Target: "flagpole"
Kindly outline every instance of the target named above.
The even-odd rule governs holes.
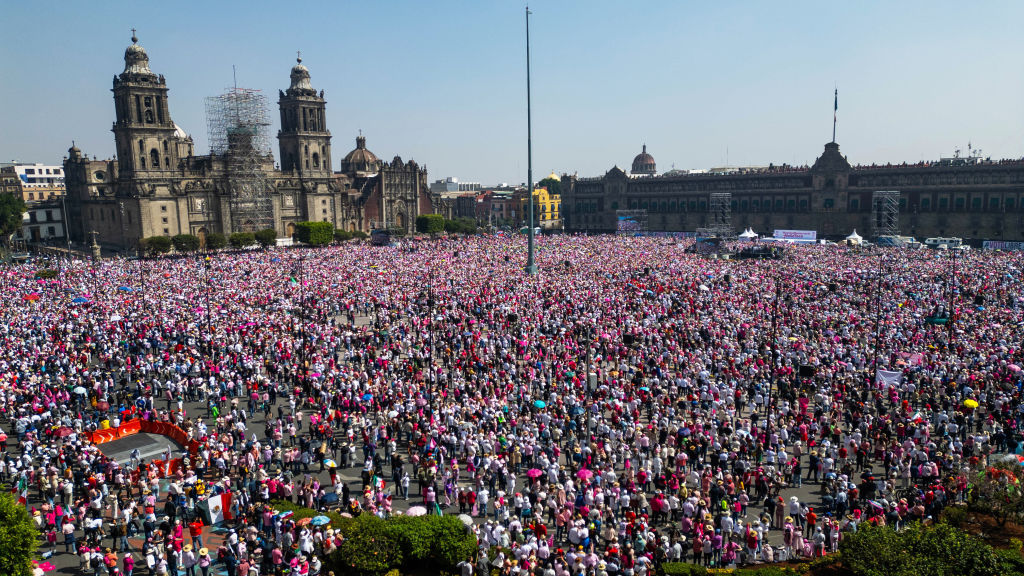
[[[537,269],[535,262],[534,203],[533,199],[532,160],[532,136],[531,105],[530,72],[529,19],[530,12],[527,5],[526,10],[526,31],[527,101],[528,147],[528,193],[527,200],[529,204],[528,241],[528,257],[525,271],[528,276],[536,275]]]
[[[834,95],[834,111],[833,128],[832,143],[835,143],[836,139],[836,125],[837,119],[838,97],[838,91],[836,87]]]

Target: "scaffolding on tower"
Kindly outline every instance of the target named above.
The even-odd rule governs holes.
[[[731,218],[731,210],[732,194],[728,192],[714,192],[710,194],[708,212],[708,217],[706,226],[697,230],[697,237],[708,238],[713,237],[723,239],[735,238],[736,234],[732,227]]]
[[[874,191],[872,197],[872,218],[874,237],[899,237],[899,211],[900,191],[891,191]]]
[[[246,231],[253,232],[274,227],[273,207],[271,193],[272,189],[267,177],[268,171],[274,167],[270,146],[268,110],[266,97],[257,90],[234,87],[221,95],[206,98],[206,114],[212,155],[222,157],[225,163],[230,194],[231,225],[234,232]]]

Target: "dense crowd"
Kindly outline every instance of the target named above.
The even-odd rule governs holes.
[[[483,236],[374,247],[364,244],[148,260],[63,261],[55,279],[36,278],[37,266],[0,267],[0,426],[9,437],[0,461],[0,479],[26,497],[48,550],[77,555],[84,574],[317,574],[342,537],[328,525],[298,522],[272,508],[277,499],[351,514],[461,514],[479,537],[481,552],[461,565],[464,575],[496,569],[507,574],[644,574],[661,561],[687,561],[719,566],[826,554],[862,522],[896,526],[933,515],[968,494],[968,470],[1020,449],[1022,295],[1020,254],[808,246],[791,246],[781,260],[725,261],[687,253],[685,242],[669,238],[556,236],[538,239],[539,275],[523,276],[524,243],[515,237]],[[183,454],[169,445],[165,455],[114,462],[85,433],[138,418],[176,423],[201,447],[169,476],[152,461]],[[222,545],[204,548],[212,529],[199,520],[203,500],[231,493]],[[351,467],[359,470],[358,480],[343,480]]]

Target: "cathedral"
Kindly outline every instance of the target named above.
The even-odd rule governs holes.
[[[148,56],[133,34],[132,43],[124,52],[124,71],[113,78],[115,159],[91,160],[73,145],[64,161],[70,238],[78,242],[95,242],[112,251],[133,251],[143,237],[193,234],[204,244],[206,235],[273,228],[280,238],[291,238],[296,222],[325,221],[342,230],[368,232],[379,227],[413,232],[417,215],[448,212],[439,195],[429,193],[426,167],[396,156],[391,162],[382,161],[366,147],[366,138],[359,134],[355,148],[344,157],[337,172],[332,168],[331,135],[327,128],[324,92],[313,89],[309,71],[300,58],[291,71],[289,89],[279,92],[280,129],[278,133],[280,169],[269,152],[258,154],[248,176],[260,180],[260,211],[251,209],[255,204],[238,201],[243,192],[233,160],[239,149],[237,134],[229,134],[230,148],[195,156],[193,139],[172,120],[165,77],[150,70]]]

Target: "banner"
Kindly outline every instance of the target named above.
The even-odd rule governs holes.
[[[817,240],[816,231],[810,230],[780,230],[778,229],[773,231],[773,237],[778,240],[789,240],[809,242],[814,242]]]
[[[983,250],[1024,250],[1024,242],[1006,241],[983,241]]]
[[[892,385],[897,387],[900,383],[902,378],[902,372],[898,371],[888,371],[879,369],[877,370],[876,383],[886,386]]]

